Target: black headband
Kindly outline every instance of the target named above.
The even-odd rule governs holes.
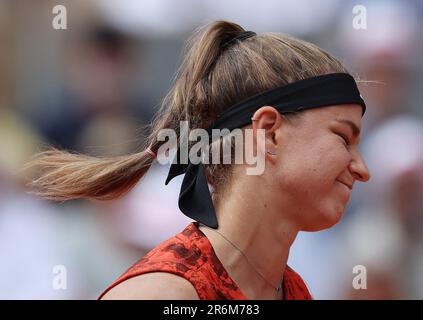
[[[354,79],[351,75],[344,73],[334,73],[306,79],[273,89],[249,98],[234,105],[220,115],[208,130],[210,134],[212,129],[227,129],[231,130],[251,124],[251,119],[256,110],[263,106],[272,106],[282,113],[287,113],[325,106],[352,104],[358,104],[362,106],[364,116],[366,105],[361,96]],[[167,185],[173,178],[181,174],[185,173],[180,192],[178,204],[180,209],[185,215],[210,227],[217,228],[218,224],[212,200],[204,172],[203,164],[193,164],[188,160],[188,164],[179,164],[180,152],[179,148],[169,171],[165,184]]]

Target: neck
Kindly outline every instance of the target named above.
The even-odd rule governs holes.
[[[224,201],[224,205],[220,206],[217,211],[219,222],[219,232],[230,241],[228,241],[213,230],[205,227],[199,227],[205,233],[212,245],[216,254],[230,276],[235,282],[243,293],[250,299],[273,299],[275,295],[275,288],[279,286],[287,263],[290,248],[296,237],[298,231],[294,223],[285,218],[281,212],[272,212],[271,206],[257,198],[253,199],[243,198],[242,194],[233,193],[230,198]],[[231,242],[239,249],[234,248]]]

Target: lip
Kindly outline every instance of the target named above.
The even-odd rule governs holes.
[[[350,185],[342,181],[338,180],[336,180],[346,186],[351,190],[352,190],[352,185]]]

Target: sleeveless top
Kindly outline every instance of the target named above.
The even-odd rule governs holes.
[[[101,294],[98,299],[100,299],[111,289],[124,281],[136,276],[152,272],[168,272],[182,277],[188,280],[194,287],[198,295],[201,300],[244,300],[248,299],[240,290],[233,280],[231,279],[216,255],[212,246],[205,234],[198,227],[198,222],[191,222],[184,230],[173,237],[165,241],[148,253],[140,260],[131,267]],[[287,265],[283,275],[283,285],[284,299],[289,300],[310,300],[313,299],[304,282],[298,274]]]

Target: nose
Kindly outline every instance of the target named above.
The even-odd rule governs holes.
[[[367,182],[370,178],[370,173],[366,164],[360,153],[357,151],[351,162],[349,167],[350,171],[356,180],[358,180],[362,182]]]

